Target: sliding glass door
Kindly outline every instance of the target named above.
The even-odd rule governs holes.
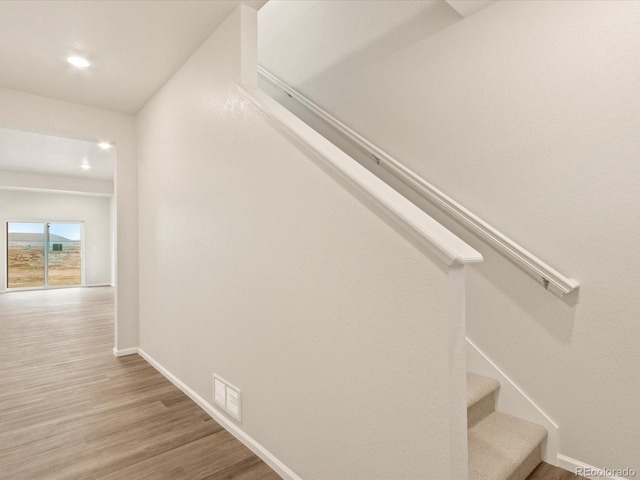
[[[28,222],[7,222],[7,288],[16,288],[41,287],[45,285],[45,224]]]
[[[52,286],[69,285],[81,285],[81,225],[76,223],[49,223],[48,229],[47,270],[47,284]]]
[[[8,222],[7,223],[7,288],[32,288],[52,286],[73,286],[82,284],[82,223]]]

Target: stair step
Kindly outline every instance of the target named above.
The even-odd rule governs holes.
[[[467,373],[467,423],[469,428],[473,427],[477,423],[495,410],[495,405],[494,394],[499,387],[499,382],[493,379],[475,374]]]
[[[469,462],[469,480],[524,480],[536,467],[542,460],[541,444],[547,434],[544,427],[498,412],[492,412],[468,430]]]

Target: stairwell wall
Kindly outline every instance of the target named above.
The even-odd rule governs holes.
[[[637,200],[640,196],[640,137],[636,134],[640,123],[640,63],[639,3],[619,1],[554,2],[499,1],[480,12],[406,43],[391,40],[406,29],[385,32],[385,45],[398,45],[393,51],[365,47],[343,59],[323,60],[326,67],[310,75],[300,57],[323,49],[324,37],[305,35],[327,18],[335,18],[333,30],[344,24],[356,36],[364,26],[359,23],[382,2],[370,3],[362,17],[337,2],[313,2],[313,17],[295,2],[269,2],[259,16],[267,18],[277,8],[280,27],[276,36],[260,39],[259,63],[475,213],[554,267],[581,282],[579,296],[562,301],[550,294],[505,259],[453,223],[390,176],[385,178],[482,253],[486,261],[470,273],[468,300],[468,334],[560,427],[560,453],[601,468],[631,467],[639,471],[640,419],[637,403],[640,396],[640,324],[637,320],[640,261],[636,246],[640,228]],[[349,36],[336,31],[331,36],[349,44]],[[393,9],[403,9],[403,2],[393,2]]]
[[[242,389],[242,422],[235,425],[298,476],[307,479],[466,478],[465,431],[451,436],[449,360],[448,271],[373,206],[355,197],[351,188],[275,127],[261,111],[238,92],[235,80],[256,81],[255,61],[249,73],[241,52],[255,47],[255,32],[242,31],[242,25],[255,28],[256,12],[242,6],[224,22],[137,116],[139,172],[140,236],[140,348],[211,405],[213,372]]]

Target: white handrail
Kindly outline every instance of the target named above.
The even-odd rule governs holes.
[[[561,297],[579,288],[579,284],[576,280],[566,277],[518,244],[436,188],[414,172],[407,168],[391,156],[373,144],[313,102],[263,68],[258,66],[258,73],[311,111],[343,135],[352,143],[368,154],[381,166],[393,174],[443,211],[494,248],[509,260],[531,276],[542,285],[557,296]]]
[[[447,265],[458,264],[477,263],[483,260],[482,255],[459,238],[380,179],[287,110],[276,101],[254,86],[238,84],[239,90],[288,133],[323,160],[342,178],[355,187],[408,231],[423,245]]]

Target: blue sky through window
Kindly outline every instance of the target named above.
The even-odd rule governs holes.
[[[66,223],[62,223],[56,224],[52,223],[49,230],[50,234],[53,234],[69,239],[69,240],[80,241],[81,235],[81,224]]]
[[[44,223],[8,222],[8,233],[44,233]]]
[[[73,223],[50,223],[49,233],[56,235],[75,241],[80,241],[81,237],[81,224]],[[37,233],[44,234],[44,223],[38,222],[8,222],[8,233]]]

